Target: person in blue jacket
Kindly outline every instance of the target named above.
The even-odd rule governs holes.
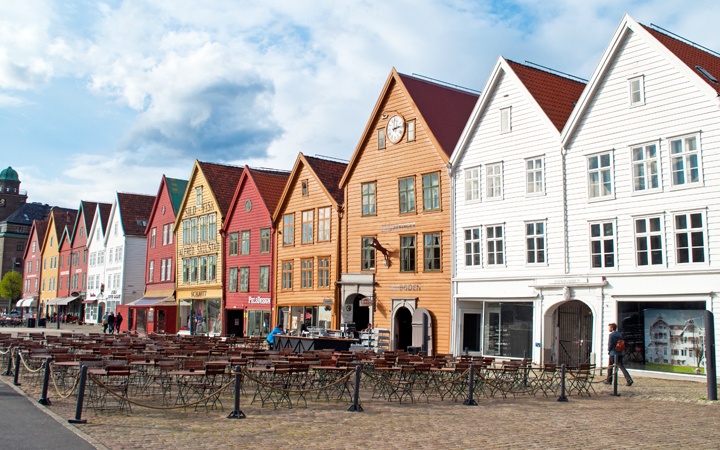
[[[278,334],[282,334],[284,332],[280,325],[277,325],[269,334],[267,337],[267,341],[269,345],[270,349],[274,348],[274,336]]]
[[[621,370],[626,380],[627,386],[632,386],[633,381],[623,363],[623,352],[616,350],[617,342],[623,338],[622,334],[617,329],[617,325],[611,322],[608,326],[609,336],[608,340],[609,360],[609,366],[607,378],[604,382],[606,384],[612,384],[613,366],[615,363],[620,371]]]

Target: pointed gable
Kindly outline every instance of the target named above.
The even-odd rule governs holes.
[[[31,244],[33,241],[33,237],[36,236],[36,240],[40,249],[44,240],[47,229],[48,223],[48,219],[43,219],[41,220],[33,220],[30,231],[28,235],[28,240],[23,253],[23,260],[28,260],[32,245]],[[39,247],[37,250],[40,251]]]
[[[53,219],[54,228],[56,236],[60,239],[68,227],[72,226],[75,222],[77,217],[78,211],[73,209],[65,208],[53,208],[52,212],[54,221]],[[57,241],[60,243],[61,241]]]
[[[331,197],[335,200],[336,204],[340,206],[344,204],[344,192],[339,185],[344,173],[347,168],[348,164],[342,162],[303,155],[306,162],[310,167],[319,181],[321,182]]]
[[[172,206],[174,215],[177,215],[186,189],[187,188],[188,180],[173,178],[165,177],[166,185]]]
[[[119,211],[124,233],[126,235],[141,236],[145,236],[145,228],[155,200],[155,196],[137,194],[119,193],[117,195]]]
[[[243,170],[242,167],[197,161],[197,163],[205,178],[222,216],[224,217],[228,211],[236,188]]]
[[[564,77],[512,61],[506,60],[510,67],[527,89],[556,128],[561,132],[587,84]]]

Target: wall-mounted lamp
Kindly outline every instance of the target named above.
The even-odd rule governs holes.
[[[370,246],[374,248],[378,251],[383,254],[384,258],[384,263],[386,268],[390,268],[390,261],[389,254],[388,250],[383,247],[376,238],[373,238],[372,243],[371,241]]]

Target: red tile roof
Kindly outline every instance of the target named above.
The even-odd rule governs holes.
[[[720,80],[720,57],[712,54],[707,51],[677,39],[652,28],[642,25],[643,27],[664,46],[674,54],[694,72],[713,88],[720,96],[720,83],[712,81],[702,74],[695,66],[699,66],[703,68],[718,80]]]
[[[265,169],[247,168],[256,185],[259,192],[271,216],[274,212],[281,197],[290,175],[290,172]]]
[[[234,166],[198,161],[200,167],[217,202],[222,216],[225,217],[229,209],[236,188],[243,170],[243,167]]]
[[[119,205],[118,206],[124,232],[125,236],[144,236],[147,222],[151,213],[153,204],[155,200],[155,196],[137,194],[119,193],[117,195]]]
[[[338,186],[348,165],[347,163],[320,158],[307,156],[303,154],[303,156],[318,178],[323,184],[332,197],[338,205],[344,205],[344,190]]]
[[[507,59],[508,64],[538,103],[547,116],[560,132],[564,127],[587,83],[585,83],[521,64]]]
[[[478,94],[461,90],[403,74],[399,74],[400,78],[416,105],[427,125],[448,157],[450,157],[470,115],[478,99]]]

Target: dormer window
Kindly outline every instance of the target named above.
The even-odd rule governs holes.
[[[511,130],[511,107],[507,107],[509,108],[504,108],[500,109],[500,123],[501,133],[509,133]]]
[[[301,183],[302,192],[302,196],[307,196],[308,194],[308,182],[307,180],[303,180]]]
[[[199,186],[195,188],[196,202],[196,206],[201,206],[202,204],[202,186]]]
[[[630,101],[630,105],[633,106],[641,105],[645,104],[644,85],[644,79],[643,75],[638,77],[632,78],[629,81]]]

